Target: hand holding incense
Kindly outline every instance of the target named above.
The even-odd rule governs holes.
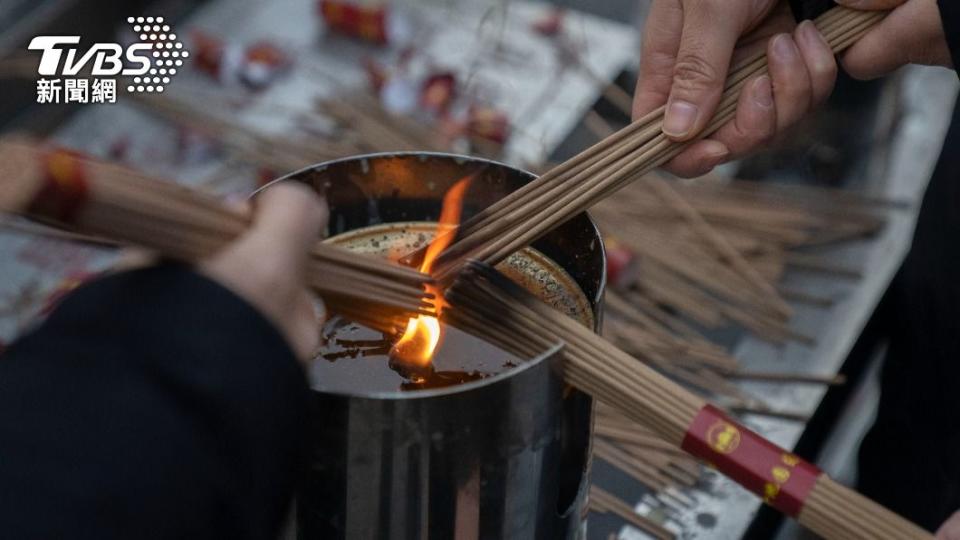
[[[678,143],[667,138],[662,131],[665,108],[661,107],[548,172],[536,180],[473,217],[459,228],[457,240],[439,258],[434,276],[449,284],[467,259],[495,263],[629,184],[639,180],[683,151],[691,143]],[[770,284],[762,279],[720,238],[703,228],[702,224],[681,201],[677,201],[667,184],[654,180],[652,187],[665,197],[665,203],[675,208],[701,232],[721,258],[727,260],[743,277],[745,284],[767,300],[758,308],[780,313],[788,313],[789,309]],[[836,7],[814,21],[835,54],[844,51],[884,18],[885,12],[866,12]],[[768,71],[765,51],[760,51],[738,64],[730,73],[717,113],[699,137],[709,136],[733,118],[741,91],[747,83]]]
[[[0,141],[0,211],[16,213],[73,230],[151,249],[167,257],[188,262],[196,262],[218,251],[243,234],[250,225],[250,216],[226,206],[214,197],[173,183],[151,178],[125,168],[89,160],[64,150],[46,151],[31,143],[8,141]],[[411,315],[432,313],[431,295],[425,289],[432,279],[416,270],[318,242],[311,250],[305,282],[325,300],[330,310],[377,328],[392,331]]]
[[[594,334],[588,329],[527,294],[490,268],[478,263],[471,263],[447,294],[448,308],[445,316],[450,322],[520,356],[530,357],[559,343],[564,343],[563,377],[570,383],[650,429],[667,442],[706,462],[761,497],[767,503],[827,539],[883,539],[887,540],[932,538],[927,532],[857,493],[835,482],[817,468],[744,427],[715,407]]]

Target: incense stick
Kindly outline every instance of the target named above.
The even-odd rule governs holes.
[[[719,470],[752,490],[777,509],[798,519],[801,524],[827,539],[855,538],[874,539],[931,538],[925,531],[851,490],[835,483],[816,468],[743,427],[703,400],[618,349],[575,321],[554,310],[489,267],[478,263],[470,263],[446,295],[450,306],[445,312],[449,322],[518,354],[525,355],[563,343],[563,375],[567,382],[601,400],[630,418],[645,425],[663,439],[712,464]]]
[[[148,177],[131,170],[86,159],[62,150],[45,152],[34,144],[7,140],[0,143],[0,210],[50,222],[69,229],[151,249],[167,257],[188,262],[195,262],[216,252],[244,233],[251,224],[251,216],[228,207],[212,196],[172,183]],[[318,242],[311,250],[305,282],[323,298],[330,309],[380,329],[395,329],[404,318],[417,313],[434,313],[425,286],[432,281],[429,277],[413,269]]]
[[[468,258],[494,264],[574,216],[673,158],[687,147],[690,143],[675,143],[666,138],[661,129],[664,111],[661,107],[552,170],[533,182],[477,215],[460,227],[457,240],[441,257],[435,274],[441,282],[449,283]],[[817,19],[816,24],[834,51],[841,52],[886,16],[881,12],[864,12],[838,7]],[[748,80],[767,72],[766,55],[761,51],[740,63],[731,73],[717,113],[701,137],[709,136],[733,117],[740,92]],[[767,305],[784,312],[785,305],[773,289],[745,266],[735,262],[737,269],[756,292],[764,295]],[[727,258],[732,255],[727,249],[723,249]]]

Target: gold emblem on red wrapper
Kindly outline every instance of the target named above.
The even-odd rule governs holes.
[[[767,503],[790,516],[799,516],[805,500],[821,474],[817,468],[735,422],[714,406],[708,405],[703,408],[690,425],[681,447],[696,457],[711,464],[716,469],[759,496]]]
[[[707,433],[707,439],[711,447],[717,452],[723,454],[731,454],[737,449],[740,443],[741,437],[739,430],[730,423],[722,421],[718,421],[710,427]]]

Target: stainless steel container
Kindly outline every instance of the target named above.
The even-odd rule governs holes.
[[[357,539],[549,539],[578,538],[583,535],[590,467],[591,399],[566,387],[557,372],[557,351],[550,351],[518,368],[489,379],[447,389],[404,393],[335,395],[316,391],[312,459],[297,501],[298,538],[302,540]],[[489,161],[452,155],[403,153],[363,156],[317,165],[281,179],[305,182],[326,195],[331,210],[330,235],[381,223],[437,220],[444,192],[458,179],[478,172],[466,198],[463,216],[467,217],[533,179],[531,174]],[[578,216],[534,245],[562,267],[577,281],[591,302],[599,328],[605,271],[604,253],[598,231],[586,215]]]

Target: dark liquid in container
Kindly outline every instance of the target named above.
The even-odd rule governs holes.
[[[434,354],[431,368],[412,372],[391,363],[390,351],[394,337],[335,316],[323,326],[324,346],[309,367],[311,386],[318,391],[349,394],[385,393],[443,388],[467,383],[494,376],[520,364],[522,360],[496,346],[453,327],[444,325],[442,339]],[[526,249],[501,264],[498,269],[558,309],[592,327],[593,317],[588,301],[573,279],[561,268],[536,250]],[[340,235],[327,241],[357,251],[396,258],[415,250],[432,240],[436,224],[427,223],[377,225]]]

